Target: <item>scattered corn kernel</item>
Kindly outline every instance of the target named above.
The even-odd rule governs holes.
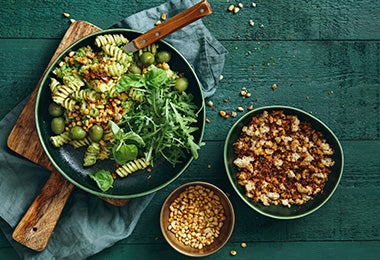
[[[240,95],[242,96],[244,96],[248,93],[244,90],[241,90]]]
[[[167,16],[166,13],[162,13],[161,15],[161,19],[164,20],[166,20]]]
[[[63,15],[68,18],[69,16],[70,18],[70,14],[66,12],[64,12]]]
[[[254,26],[254,24],[255,24],[253,20],[250,20],[249,22],[250,26]]]
[[[243,107],[239,107],[236,109],[240,112],[243,112],[244,110],[244,108]]]
[[[239,3],[238,6],[239,8],[243,8],[244,7],[243,3]]]
[[[251,94],[250,93],[246,93],[245,97],[246,96],[247,97],[251,97]]]
[[[219,115],[223,117],[227,114],[226,113],[225,111],[219,111]]]
[[[243,248],[247,247],[247,245],[244,241],[243,243],[242,241],[241,246]]]
[[[250,105],[248,108],[248,110],[253,110],[253,105]]]
[[[231,114],[232,117],[236,117],[237,115],[237,114],[234,110]]]
[[[254,7],[256,7],[256,3],[252,2],[251,6]]]
[[[70,19],[70,22],[73,23],[76,21],[74,19]]]
[[[230,5],[228,8],[228,11],[233,11],[235,7],[234,5]]]
[[[205,119],[206,123],[210,123],[211,122],[209,118],[207,118]]]
[[[155,24],[156,26],[161,24],[162,22],[158,20],[158,21],[155,22]]]
[[[231,250],[230,253],[233,257],[234,256],[238,253],[234,250]]]
[[[274,90],[277,89],[278,85],[277,87],[277,84],[274,84],[270,87]]]
[[[240,10],[240,8],[239,7],[235,7],[233,10],[234,14],[238,13]]]
[[[211,107],[213,106],[213,102],[211,101],[212,100],[208,101],[207,105]]]
[[[219,78],[220,82],[223,78],[223,75],[220,75]]]

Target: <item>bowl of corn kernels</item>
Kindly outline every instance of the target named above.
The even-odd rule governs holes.
[[[229,239],[233,231],[235,220],[234,210],[232,205],[226,194],[220,189],[214,185],[206,182],[197,181],[184,184],[174,190],[167,198],[163,204],[160,216],[160,224],[163,235],[171,247],[177,251],[185,255],[195,257],[203,257],[214,253],[223,247]]]

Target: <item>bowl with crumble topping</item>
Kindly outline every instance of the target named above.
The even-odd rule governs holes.
[[[233,125],[227,136],[224,147],[224,163],[229,180],[240,198],[253,209],[266,216],[279,219],[292,219],[305,216],[317,210],[328,201],[335,191],[340,181],[343,172],[344,160],[343,150],[339,140],[329,127],[316,117],[298,108],[286,106],[266,106],[248,112]]]

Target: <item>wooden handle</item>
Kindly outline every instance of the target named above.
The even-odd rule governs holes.
[[[208,2],[205,0],[201,2],[184,11],[169,19],[163,23],[155,27],[132,41],[137,49],[141,49],[155,42],[173,32],[199,19],[212,13],[211,7]]]
[[[21,220],[16,227],[13,233],[13,239],[22,244],[36,251],[41,251],[45,249],[56,225],[66,202],[70,195],[74,187],[74,185],[64,178],[59,172],[53,171],[48,180],[42,189],[41,192],[35,199]]]

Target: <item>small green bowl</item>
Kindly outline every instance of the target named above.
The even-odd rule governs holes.
[[[340,181],[343,172],[344,162],[344,158],[342,146],[333,132],[320,120],[308,113],[296,108],[287,106],[266,106],[248,112],[235,123],[230,130],[227,136],[224,147],[224,163],[228,177],[233,187],[242,200],[253,209],[263,215],[278,219],[293,219],[303,217],[315,211],[325,204],[335,191]],[[322,192],[317,195],[311,200],[301,205],[292,205],[290,208],[282,205],[274,205],[266,206],[259,202],[255,203],[252,199],[246,196],[246,192],[244,187],[238,184],[236,176],[237,170],[233,162],[236,158],[233,145],[240,135],[243,126],[248,125],[252,117],[265,111],[272,111],[275,110],[282,110],[285,114],[292,115],[296,115],[300,121],[306,121],[312,124],[312,128],[322,133],[326,140],[334,150],[334,154],[332,158],[335,162],[327,182],[326,182]]]

